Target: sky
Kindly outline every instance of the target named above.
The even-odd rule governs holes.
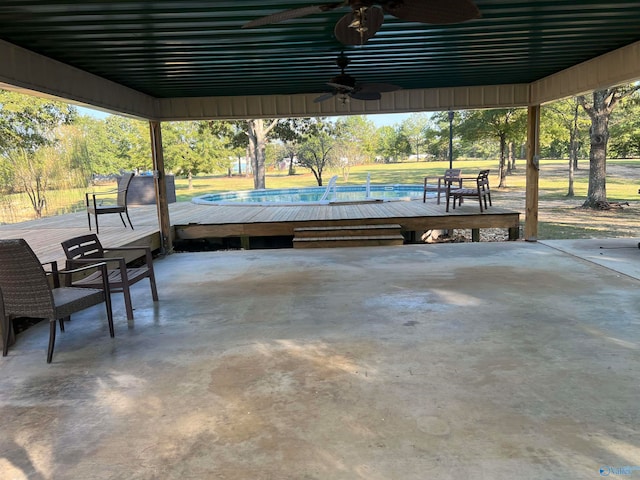
[[[411,114],[409,113],[403,113],[399,114],[384,114],[366,115],[366,117],[374,123],[377,128],[384,126],[392,126],[401,122],[408,118]],[[95,117],[93,118],[103,119],[110,114],[101,111],[83,107],[77,107],[80,114]]]
[[[410,113],[404,113],[400,114],[385,114],[367,115],[368,119],[374,122],[377,129],[383,126],[392,126],[396,124],[400,123],[405,120],[413,114]]]
[[[81,115],[85,115],[100,119],[103,119],[109,115],[108,113],[101,111],[88,108],[79,106],[76,106],[76,107],[78,111]]]

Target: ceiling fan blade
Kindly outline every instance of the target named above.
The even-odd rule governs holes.
[[[327,100],[331,98],[336,95],[336,92],[330,92],[319,96],[318,97],[314,99],[314,103],[319,103]]]
[[[345,91],[353,91],[354,87],[347,85],[337,83],[333,82],[327,82],[327,86],[328,85],[338,90]]]
[[[358,90],[360,91],[353,92],[348,94],[350,97],[355,99],[367,101],[365,100],[380,100],[382,95],[378,92]]]
[[[402,89],[402,87],[393,84],[383,83],[369,83],[360,85],[360,91],[371,92],[378,92],[383,93],[396,91]]]
[[[301,17],[317,13],[327,12],[345,5],[344,1],[326,4],[310,6],[286,10],[262,17],[253,20],[243,25],[242,28],[254,28],[265,25],[277,23],[287,20]]]
[[[363,14],[361,16],[355,11],[350,12],[343,16],[336,24],[334,30],[335,37],[344,45],[363,45],[378,32],[384,21],[384,13],[380,8],[373,6],[362,10]]]
[[[404,0],[401,2],[391,1],[382,3],[382,6],[385,12],[406,21],[434,24],[446,24],[462,22],[481,17],[480,11],[472,0]]]

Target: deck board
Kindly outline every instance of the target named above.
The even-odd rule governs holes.
[[[434,202],[424,203],[420,200],[409,201],[297,206],[217,206],[199,205],[188,202],[173,203],[169,205],[170,225],[180,233],[216,237],[248,235],[252,236],[291,235],[296,227],[377,223],[396,223],[402,225],[403,229],[413,231],[434,229],[471,228],[516,228],[519,224],[519,213],[493,206],[481,214],[476,204],[469,202],[454,210],[446,213],[444,204],[438,205]],[[0,238],[25,238],[43,262],[64,260],[61,242],[69,238],[89,232],[86,213],[79,212],[13,224],[0,225]],[[157,211],[155,205],[129,207],[134,229],[123,227],[118,215],[101,215],[99,240],[109,246],[134,245],[150,245],[157,248],[160,242]]]

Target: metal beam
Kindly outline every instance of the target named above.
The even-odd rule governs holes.
[[[0,41],[0,88],[43,97],[52,98],[75,104],[86,106],[141,119],[155,119],[155,103],[154,98],[116,83],[1,40]]]
[[[210,97],[158,99],[158,117],[164,121],[179,121],[205,119],[236,119],[305,117],[378,114],[387,113],[409,113],[421,111],[442,111],[451,109],[508,108],[529,105],[529,84],[515,84],[511,85],[498,85],[428,89],[402,90],[383,94],[380,101],[354,101],[343,104],[337,97],[321,103],[313,102],[318,94],[229,97]]]
[[[640,42],[636,42],[608,53],[581,63],[532,83],[531,88],[531,105],[537,105],[564,98],[578,95],[613,86],[631,83],[640,79]]]

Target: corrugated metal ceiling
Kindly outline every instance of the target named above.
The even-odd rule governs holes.
[[[254,29],[241,29],[243,24],[258,17],[286,9],[319,4],[315,1],[218,1],[196,0],[110,1],[1,0],[0,5],[0,38],[12,43],[158,98],[316,93],[331,90],[325,83],[339,71],[334,61],[342,50],[352,60],[346,71],[362,83],[382,82],[396,84],[406,89],[462,86],[528,83],[640,39],[640,1],[542,1],[476,0],[483,17],[455,25],[430,25],[403,21],[387,15],[379,32],[364,46],[344,46],[334,38],[333,26],[349,9],[343,8]]]

